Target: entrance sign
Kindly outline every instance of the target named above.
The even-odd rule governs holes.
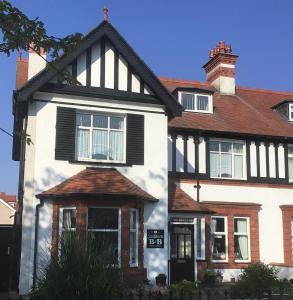
[[[147,248],[164,248],[164,230],[160,230],[156,229],[157,230],[152,229],[148,229],[147,232]]]

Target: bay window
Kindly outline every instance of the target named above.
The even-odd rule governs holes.
[[[77,126],[76,130],[76,155],[78,160],[91,160],[100,161],[121,162],[125,162],[125,139],[126,135],[125,130],[125,117],[123,116],[102,114],[84,113],[78,112],[76,118],[76,122]]]
[[[211,220],[211,230],[212,252],[212,260],[218,262],[227,262],[228,260],[228,249],[227,228],[227,217],[220,217],[216,216],[218,217],[212,217]]]
[[[241,141],[232,141],[214,140],[210,140],[209,145],[210,171],[210,177],[215,178],[245,179],[245,152],[244,147],[245,143]]]
[[[88,229],[87,227],[88,232],[94,237],[95,241],[101,244],[105,244],[105,246],[110,248],[116,255],[116,256],[119,261],[120,247],[120,213],[118,208],[98,208],[92,207],[94,208],[88,208]]]
[[[249,218],[239,217],[235,217],[234,220],[234,251],[235,261],[241,261],[246,262],[250,261],[250,255],[249,234]]]
[[[138,262],[138,210],[134,209],[131,209],[130,212],[130,266],[134,267],[137,266]]]

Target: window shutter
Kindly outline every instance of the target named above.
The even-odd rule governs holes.
[[[63,107],[57,107],[56,133],[55,150],[55,160],[74,160],[75,156],[75,142],[76,120],[76,113],[75,109],[71,108]]]
[[[137,165],[144,165],[144,115],[128,114],[127,117],[127,145],[126,149],[127,153],[127,162],[128,164]]]

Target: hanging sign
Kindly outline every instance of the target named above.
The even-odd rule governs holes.
[[[164,248],[164,230],[154,229],[148,229],[147,232],[147,248]]]

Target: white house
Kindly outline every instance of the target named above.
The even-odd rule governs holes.
[[[37,53],[29,52],[29,59],[19,58],[17,68],[17,89],[14,93],[14,132],[13,158],[20,161],[20,192],[18,196],[22,217],[22,239],[19,288],[22,294],[28,293],[38,275],[45,256],[56,250],[61,230],[69,229],[93,231],[97,239],[108,237],[116,248],[124,278],[131,283],[140,282],[147,278],[153,281],[157,274],[165,273],[171,283],[182,279],[199,280],[207,268],[220,269],[227,281],[237,277],[241,269],[253,262],[262,261],[280,266],[282,276],[291,278],[293,262],[292,254],[293,180],[293,94],[288,93],[237,87],[235,83],[236,57],[231,48],[222,41],[210,54],[209,61],[203,66],[208,76],[205,83],[164,78],[157,78],[107,19],[83,38],[77,49],[62,58],[54,68],[45,65]],[[69,85],[59,77],[66,69],[81,85]]]

